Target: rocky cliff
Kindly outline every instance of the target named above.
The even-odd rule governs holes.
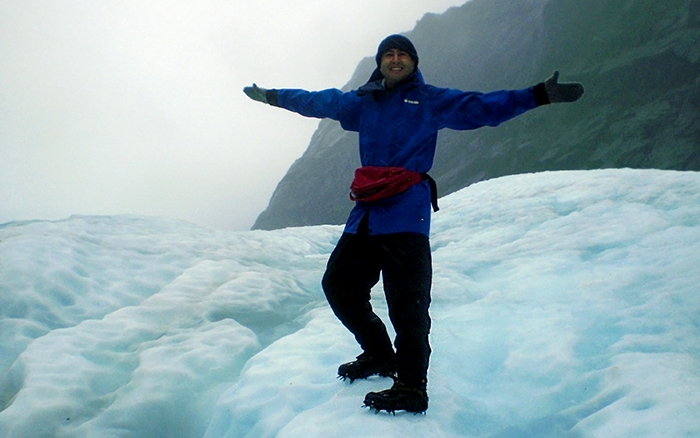
[[[420,56],[420,67],[427,82],[437,86],[482,91],[523,88],[544,80],[556,69],[561,71],[560,81],[580,81],[587,87],[583,100],[574,104],[541,107],[498,127],[462,132],[444,130],[440,133],[435,164],[431,172],[443,196],[478,181],[510,174],[557,170],[634,167],[700,171],[700,0],[588,0],[474,0],[439,15],[427,14],[407,36],[415,43]],[[346,195],[355,168],[359,166],[356,134],[343,131],[337,122],[324,120],[312,137],[307,151],[291,167],[277,187],[266,210],[257,218],[254,229],[274,229],[292,226],[344,223],[352,204]],[[362,60],[345,90],[356,88],[365,82],[374,67],[373,56]]]

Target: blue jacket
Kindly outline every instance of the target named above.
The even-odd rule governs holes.
[[[418,69],[411,79],[403,82],[389,92],[385,91],[380,80],[370,82],[356,91],[344,92],[334,89],[313,92],[291,89],[269,90],[268,95],[269,103],[308,117],[329,118],[338,121],[345,130],[359,132],[360,163],[364,166],[396,166],[426,174],[433,165],[438,131],[444,128],[468,130],[486,126],[496,126],[543,103],[548,103],[543,84],[521,90],[499,91],[489,93],[469,92],[432,86],[425,83]],[[397,195],[375,202],[357,202],[346,223],[345,232],[356,233],[363,217],[368,214],[368,231],[372,235],[406,232],[414,232],[429,235],[431,209],[429,184],[424,181]]]

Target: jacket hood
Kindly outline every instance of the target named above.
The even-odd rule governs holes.
[[[419,58],[414,45],[406,36],[395,34],[387,37],[380,43],[375,58],[377,66],[380,66],[381,61],[381,56],[387,51],[391,49],[397,49],[405,51],[413,60],[417,68],[419,62]]]

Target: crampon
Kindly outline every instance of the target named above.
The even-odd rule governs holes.
[[[350,383],[358,379],[364,379],[376,375],[383,377],[393,377],[395,373],[395,366],[388,361],[375,359],[365,353],[363,353],[354,361],[341,365],[338,370],[338,378],[345,381],[349,379]]]
[[[394,414],[398,411],[404,411],[416,414],[423,413],[428,409],[428,399],[427,392],[422,389],[409,387],[396,380],[392,388],[379,392],[371,392],[366,395],[364,401],[364,406],[369,408],[377,413],[384,411]]]

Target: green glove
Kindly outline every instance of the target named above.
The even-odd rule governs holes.
[[[546,93],[549,99],[550,103],[574,102],[581,98],[584,93],[584,88],[582,84],[573,82],[574,83],[558,83],[559,71],[554,71],[553,75],[544,82]]]
[[[246,95],[253,100],[258,101],[264,103],[268,103],[266,95],[267,90],[259,87],[254,83],[252,86],[246,87],[243,90]]]

